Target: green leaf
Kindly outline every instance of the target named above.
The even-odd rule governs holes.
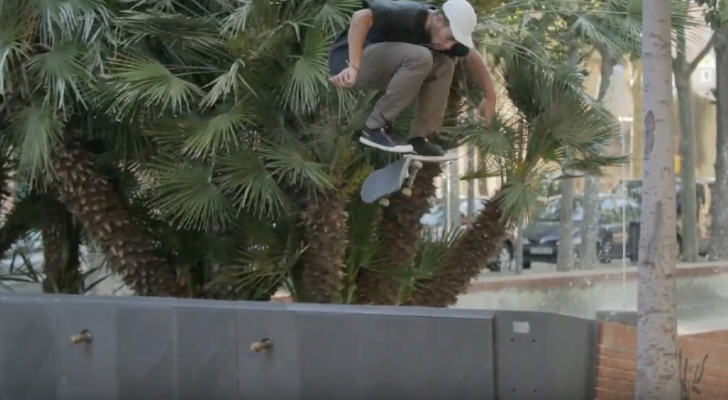
[[[18,154],[18,172],[32,184],[37,181],[53,176],[53,169],[52,157],[55,147],[60,145],[63,125],[52,108],[37,103],[33,103],[27,107],[19,109],[12,118],[10,128]]]
[[[287,107],[296,112],[311,112],[319,105],[322,89],[328,84],[328,66],[327,62],[330,45],[326,37],[320,32],[309,30],[306,36],[302,55],[294,56],[296,60],[291,69],[290,74],[284,86],[282,103]]]
[[[222,155],[216,159],[216,169],[218,176],[214,179],[222,191],[232,197],[237,208],[247,210],[257,216],[286,214],[292,210],[292,205],[271,172],[267,168],[262,157],[254,152],[242,149],[227,155]]]
[[[214,155],[218,151],[228,152],[236,145],[239,133],[245,129],[245,124],[250,123],[253,116],[240,106],[232,109],[217,113],[201,123],[185,141],[182,150],[183,152],[191,157],[196,158]]]
[[[46,102],[62,111],[65,107],[64,103],[68,96],[82,104],[86,101],[83,95],[83,86],[93,82],[94,78],[86,69],[84,58],[87,52],[86,46],[79,42],[59,42],[48,51],[31,57],[27,64],[28,71],[37,77],[37,90],[46,90]]]
[[[199,97],[204,96],[204,92],[192,82],[183,79],[183,71],[173,72],[158,61],[148,57],[131,58],[117,58],[110,63],[111,71],[109,75],[113,88],[111,103],[111,108],[119,114],[125,114],[140,109],[156,109],[158,113],[168,110],[176,114],[188,113],[192,105],[197,103]]]
[[[155,181],[156,185],[155,195],[151,203],[152,207],[157,210],[165,217],[173,221],[182,228],[199,229],[222,229],[232,220],[233,211],[229,202],[218,187],[212,182],[210,168],[206,167],[189,165],[177,165],[165,163],[159,163],[153,167],[157,172]]]

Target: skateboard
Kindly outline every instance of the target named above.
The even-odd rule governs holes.
[[[370,204],[378,201],[381,205],[385,207],[389,205],[389,201],[386,197],[398,191],[399,191],[405,196],[411,196],[413,184],[419,170],[423,167],[423,163],[444,163],[453,160],[441,161],[443,160],[434,161],[416,160],[410,155],[403,155],[402,158],[384,167],[374,171],[368,175],[363,184],[361,190],[361,197],[364,202]]]

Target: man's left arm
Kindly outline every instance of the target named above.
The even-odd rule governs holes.
[[[496,104],[496,94],[492,78],[489,70],[481,54],[476,49],[469,49],[467,60],[473,74],[476,77],[485,93],[485,98],[478,107],[481,114],[486,120],[489,125],[495,112]]]

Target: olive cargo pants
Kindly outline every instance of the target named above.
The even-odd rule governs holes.
[[[412,129],[412,136],[427,136],[441,131],[454,71],[454,60],[444,54],[436,53],[422,46],[397,42],[386,42],[369,45],[365,48],[355,86],[364,89],[386,90],[385,94],[378,101],[366,124],[370,128],[382,127],[388,121],[393,121],[417,99],[416,115]]]

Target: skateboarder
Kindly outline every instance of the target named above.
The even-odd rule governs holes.
[[[424,160],[438,161],[447,159],[445,151],[426,137],[440,132],[453,75],[455,59],[464,58],[485,91],[485,99],[479,106],[480,112],[488,124],[495,112],[495,93],[491,77],[482,57],[474,47],[472,35],[477,23],[475,11],[466,0],[448,0],[440,10],[415,1],[364,0],[364,9],[354,12],[349,28],[336,39],[329,53],[330,80],[338,87],[386,90],[384,94],[376,104],[361,133],[360,143],[386,151],[400,153],[414,153]],[[393,132],[391,125],[401,112],[416,101],[417,105],[416,115],[412,130],[412,138],[407,142]]]

